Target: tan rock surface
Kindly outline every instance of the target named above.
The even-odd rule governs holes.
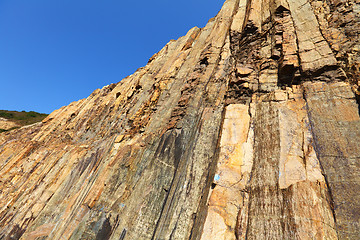
[[[236,239],[234,230],[237,226],[238,212],[245,207],[244,202],[248,200],[248,193],[246,193],[245,188],[249,180],[252,167],[253,143],[253,130],[250,125],[249,106],[240,104],[233,104],[226,107],[220,144],[220,149],[219,158],[210,196],[208,204],[208,216],[205,223],[203,233],[201,239]]]
[[[360,174],[359,59],[359,2],[340,0],[319,1],[265,0],[227,0],[219,13],[203,29],[193,28],[185,36],[170,42],[149,60],[148,64],[120,82],[94,91],[90,96],[55,111],[40,123],[0,134],[0,239],[119,239],[123,240],[148,239],[360,239]]]
[[[18,124],[14,122],[4,118],[0,118],[0,129],[8,130],[15,127],[19,127],[21,125],[18,125]]]

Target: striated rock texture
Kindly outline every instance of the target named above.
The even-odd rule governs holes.
[[[122,240],[149,239],[360,239],[360,119],[359,115],[360,19],[360,2],[356,0],[227,0],[219,13],[203,29],[193,28],[182,38],[170,42],[149,60],[148,64],[120,82],[95,91],[89,97],[55,111],[40,123],[0,135],[0,239],[118,239]]]

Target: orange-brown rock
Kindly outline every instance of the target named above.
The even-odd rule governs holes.
[[[54,112],[40,123],[0,134],[0,239],[199,239],[360,239],[360,176],[359,57],[360,1],[351,0],[306,1],[301,0],[227,0],[217,16],[209,21],[203,29],[193,28],[185,36],[170,42],[149,60],[148,64],[120,82],[94,91],[88,98],[77,101]]]

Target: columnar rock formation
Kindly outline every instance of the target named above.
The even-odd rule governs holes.
[[[227,0],[219,13],[203,29],[193,28],[182,38],[170,42],[149,60],[148,64],[120,82],[95,91],[86,99],[75,102],[52,113],[43,122],[17,130],[0,134],[0,239],[7,239],[220,239],[360,239],[360,123],[358,99],[360,56],[360,2],[356,0]]]

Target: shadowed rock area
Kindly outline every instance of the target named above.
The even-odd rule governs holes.
[[[360,119],[359,115],[360,19],[360,2],[356,0],[227,0],[216,17],[210,20],[203,29],[193,28],[184,37],[171,41],[149,60],[148,64],[120,82],[94,91],[90,96],[55,111],[40,123],[0,134],[0,239],[113,239],[120,240],[147,239],[334,239],[360,239]]]

